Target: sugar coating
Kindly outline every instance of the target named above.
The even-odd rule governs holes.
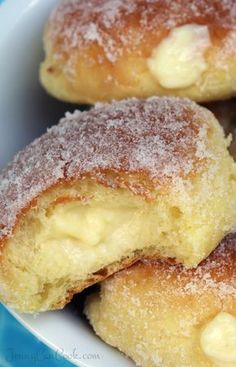
[[[217,248],[199,265],[194,269],[187,269],[181,265],[171,264],[167,264],[163,259],[156,263],[149,260],[144,260],[143,262],[144,266],[150,266],[155,277],[155,266],[158,267],[158,263],[163,269],[163,275],[167,276],[163,281],[168,283],[169,279],[174,277],[177,281],[165,290],[166,293],[170,292],[180,296],[182,295],[197,296],[208,294],[210,292],[214,293],[218,298],[220,302],[226,297],[231,295],[236,301],[236,271],[235,267],[236,255],[236,234],[233,233],[225,237]],[[160,269],[156,271],[159,279],[160,273]]]
[[[56,57],[63,57],[74,49],[85,49],[93,44],[99,46],[102,52],[97,61],[102,63],[104,59],[112,63],[116,62],[125,53],[146,53],[149,48],[150,52],[155,43],[168,33],[169,30],[184,24],[207,24],[212,38],[219,38],[222,46],[229,33],[231,33],[230,40],[236,29],[236,12],[235,0],[193,0],[190,2],[187,0],[123,0],[63,0],[53,12],[50,18],[49,37],[55,44],[56,50]],[[227,41],[227,53],[233,52],[235,43]],[[227,57],[222,52],[222,57]],[[144,43],[147,47],[141,47]]]
[[[130,303],[137,306],[141,306],[140,301],[140,294],[132,291],[137,287],[141,289],[143,285],[145,291],[145,295],[149,300],[150,303],[155,301],[156,297],[171,296],[179,297],[192,296],[197,298],[201,296],[209,296],[210,292],[218,299],[219,305],[227,297],[231,297],[236,300],[236,271],[235,267],[236,255],[236,233],[232,233],[225,237],[214,251],[201,263],[196,268],[190,269],[186,269],[183,265],[169,262],[165,259],[156,260],[154,259],[144,259],[129,268],[118,273],[109,280],[104,283],[105,287],[109,292],[113,292],[118,283],[116,283],[122,281],[122,296],[128,299]],[[149,294],[146,288],[150,288],[149,282],[153,282],[153,287]],[[151,313],[151,306],[147,311]],[[156,279],[156,287],[155,284],[155,277]],[[140,276],[136,276],[140,273]]]
[[[131,267],[116,274],[102,283],[100,292],[89,297],[86,305],[85,312],[96,332],[101,338],[113,346],[117,347],[135,361],[137,365],[158,367],[169,366],[184,367],[213,366],[217,365],[210,362],[200,348],[200,339],[202,328],[220,312],[228,312],[231,316],[236,316],[236,233],[227,236],[213,253],[196,268],[189,270],[180,265],[172,264],[164,260],[145,259],[135,264]]]
[[[0,238],[11,234],[15,223],[22,210],[29,206],[38,195],[63,180],[80,179],[88,175],[98,181],[103,181],[106,186],[112,185],[106,176],[108,171],[130,175],[135,173],[143,175],[157,188],[170,183],[188,180],[191,176],[203,168],[201,162],[214,158],[210,149],[206,145],[208,125],[208,121],[212,119],[212,114],[208,111],[187,99],[154,97],[147,100],[140,100],[132,99],[111,104],[98,104],[88,112],[75,111],[73,114],[67,113],[60,123],[50,129],[43,135],[17,154],[13,160],[0,174]],[[139,190],[137,186],[135,193],[140,194]]]

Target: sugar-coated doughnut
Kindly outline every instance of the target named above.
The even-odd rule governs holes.
[[[134,360],[138,366],[147,367],[236,367],[236,234],[227,236],[215,251],[195,269],[187,270],[180,265],[175,265],[164,261],[144,260],[116,274],[101,284],[101,291],[88,297],[85,312],[96,332],[104,341],[118,348]]]
[[[41,66],[40,76],[42,84],[50,94],[62,100],[79,103],[90,103],[135,97],[143,98],[155,95],[171,95],[188,97],[197,101],[206,101],[223,99],[236,94],[236,0],[114,0],[62,0],[52,13],[47,24],[44,37],[45,59]]]
[[[236,226],[236,165],[226,149],[230,141],[225,138],[221,127],[209,111],[186,99],[154,97],[148,100],[131,100],[98,105],[89,111],[69,114],[56,126],[19,153],[0,175],[0,244],[1,248],[0,295],[2,300],[13,307],[26,311],[42,310],[61,307],[77,292],[140,258],[151,254],[163,257],[171,257],[189,267],[196,265],[211,252],[223,237]]]

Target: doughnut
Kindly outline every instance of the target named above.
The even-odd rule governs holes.
[[[188,269],[164,260],[145,259],[118,273],[101,283],[101,289],[87,298],[85,312],[96,333],[107,343],[116,347],[134,360],[137,366],[150,367],[236,367],[236,234],[231,234],[226,237],[212,254],[197,267],[193,269]]]
[[[1,256],[0,279],[0,296],[3,302],[21,311],[30,312],[63,307],[74,294],[147,255],[173,258],[189,267],[195,266],[215,248],[221,239],[236,226],[236,165],[227,150],[228,142],[218,122],[209,111],[186,99],[170,97],[154,97],[147,100],[131,99],[110,104],[98,104],[89,111],[69,113],[59,123],[17,155],[0,175],[0,238]]]
[[[45,28],[44,39],[45,58],[40,67],[40,77],[42,85],[52,95],[61,100],[77,103],[85,103],[104,102],[132,97],[145,98],[157,95],[187,97],[200,102],[225,99],[236,94],[236,5],[235,0],[146,0],[64,0],[59,3],[50,16]]]

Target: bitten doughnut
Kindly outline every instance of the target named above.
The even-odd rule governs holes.
[[[192,270],[187,270],[180,265],[175,265],[164,261],[144,260],[116,274],[102,283],[100,292],[88,298],[85,312],[98,335],[109,344],[118,348],[134,360],[138,366],[149,367],[236,367],[236,233],[224,239],[217,249],[203,262],[196,268]]]
[[[1,242],[0,293],[2,300],[13,307],[25,311],[43,310],[62,307],[75,293],[143,257],[149,255],[173,258],[189,267],[196,265],[211,252],[223,237],[236,226],[236,165],[226,149],[230,141],[225,138],[222,129],[212,114],[207,110],[186,99],[154,97],[148,100],[130,100],[108,104],[99,104],[89,111],[69,114],[56,126],[19,153],[0,176],[0,234]]]
[[[125,0],[64,0],[59,3],[49,18],[44,36],[45,59],[41,66],[40,75],[41,83],[50,94],[62,100],[78,103],[91,103],[102,101],[118,100],[130,97],[142,98],[157,95],[171,95],[188,97],[197,101],[207,101],[224,99],[236,94],[236,0]]]

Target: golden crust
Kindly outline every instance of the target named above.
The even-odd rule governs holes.
[[[133,277],[131,278],[136,280],[140,287],[143,280],[144,284],[149,279],[154,282],[158,278],[157,288],[170,294],[173,292],[176,295],[186,294],[196,296],[211,291],[215,293],[216,291],[218,297],[223,298],[227,296],[234,296],[236,303],[236,285],[235,281],[236,277],[236,271],[235,267],[236,259],[236,234],[231,234],[226,237],[216,249],[204,260],[195,268],[191,269],[187,269],[180,264],[176,264],[170,259],[167,261],[160,259],[151,258],[140,261],[127,271],[128,276]],[[221,285],[230,286],[224,290],[222,289]],[[118,273],[117,277],[122,276],[122,273]],[[124,282],[128,281],[123,274],[124,278]]]
[[[0,295],[2,300],[13,307],[25,312],[40,311],[61,307],[71,298],[72,294],[108,276],[144,256],[152,255],[173,258],[189,267],[197,265],[235,225],[236,167],[227,150],[228,143],[219,124],[210,112],[187,99],[154,97],[147,100],[134,99],[108,104],[99,104],[89,111],[69,114],[56,126],[19,153],[0,175],[0,238],[1,242]],[[196,243],[191,240],[194,236]]]
[[[128,188],[134,193],[150,200],[155,190],[168,190],[169,184],[173,185],[176,178],[190,179],[201,170],[210,153],[206,150],[201,152],[197,149],[201,141],[205,145],[204,132],[211,133],[212,128],[208,123],[213,117],[207,110],[198,106],[189,100],[169,98],[153,98],[146,101],[130,100],[111,104],[99,105],[87,112],[76,111],[74,115],[68,114],[59,125],[54,127],[19,153],[9,165],[1,172],[0,181],[0,238],[2,245],[5,237],[10,236],[19,218],[25,215],[28,210],[36,205],[41,196],[65,186],[71,187],[78,180],[91,179],[106,187],[117,188],[121,187]]]
[[[173,95],[189,97],[198,101],[205,101],[226,98],[236,93],[236,58],[235,49],[236,29],[235,0],[224,1],[216,0],[194,0],[190,2],[186,0],[165,1],[161,0],[115,1],[103,0],[77,1],[67,0],[61,2],[51,15],[45,32],[44,41],[46,58],[41,68],[41,80],[46,89],[53,95],[60,99],[72,102],[81,102],[90,103],[130,97],[148,97],[154,95]],[[211,44],[205,56],[208,68],[194,85],[186,88],[172,89],[163,88],[153,77],[147,65],[147,61],[152,52],[169,33],[172,29],[187,24],[198,24],[207,26],[210,34]]]
[[[100,292],[91,296],[87,299],[85,312],[98,335],[108,343],[115,346],[135,360],[137,365],[148,367],[164,367],[187,366],[191,367],[206,366],[213,367],[217,366],[204,353],[200,346],[200,336],[205,325],[221,312],[226,312],[236,317],[236,235],[232,234],[226,237],[214,252],[195,269],[186,269],[182,266],[160,260],[150,259],[142,260],[131,267],[116,274],[101,284]]]

